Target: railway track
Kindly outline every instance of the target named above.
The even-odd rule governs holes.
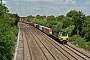
[[[61,60],[61,59],[65,58],[64,60],[68,58],[65,58],[63,55],[61,55],[62,52],[57,50],[54,46],[51,45],[51,43],[48,42],[48,41],[45,41],[46,39],[44,37],[41,32],[41,34],[34,34],[37,33],[37,32],[33,33],[34,35],[37,35],[38,38],[44,46],[46,46],[46,48],[53,57],[56,60],[58,59],[58,60]],[[43,42],[42,40],[44,40]],[[56,57],[55,55],[57,55]],[[33,31],[33,29],[32,30]],[[39,32],[38,32],[39,33]],[[49,40],[49,39],[48,39]],[[56,49],[56,50],[55,50]],[[61,56],[60,55],[61,55]],[[69,59],[69,58],[68,59]]]
[[[15,55],[13,60],[31,60],[32,59],[30,54],[31,54],[30,48],[28,47],[29,45],[26,38],[23,28],[27,26],[25,24],[23,27],[23,24],[19,23],[19,31],[20,29],[19,34],[20,32],[18,39],[19,39],[17,44],[19,44],[17,46],[16,55]]]
[[[90,58],[90,54],[89,53],[82,50],[82,49],[75,47],[77,46],[72,45],[69,43],[68,42],[68,46],[72,48],[85,56],[89,58]]]
[[[30,33],[34,39],[34,40],[39,48],[39,50],[42,52],[38,53],[38,54],[40,54],[34,59],[39,60],[43,60],[41,59],[46,60],[51,60],[49,59],[53,60],[57,60],[52,56],[54,55],[50,53],[50,52],[45,45],[41,42],[37,36],[30,31],[27,32]],[[39,58],[36,58],[38,57],[40,57],[40,56],[42,54],[39,53],[43,53],[42,55],[44,55],[42,56],[46,58],[41,58],[43,57]],[[26,31],[26,30],[25,29],[25,31]],[[36,55],[36,54],[35,53],[35,55]]]
[[[24,46],[24,54],[25,56],[24,56],[24,60],[35,60],[33,59],[32,51],[30,46],[30,41],[28,40],[28,38],[25,32],[24,32],[24,30],[23,30],[23,34],[24,35],[23,38],[24,38],[24,43],[26,46]],[[26,54],[26,52],[28,53]],[[25,39],[26,38],[26,39]],[[28,51],[28,52],[27,51]]]
[[[69,44],[68,45],[64,45],[60,44],[53,39],[48,36],[44,33],[33,27],[27,24],[21,23],[20,26],[22,27],[21,31],[23,32],[21,33],[23,38],[20,40],[24,40],[21,42],[23,43],[22,48],[23,48],[22,55],[23,56],[21,60],[90,60],[90,56],[80,51]],[[18,58],[17,60],[19,60]]]
[[[66,51],[67,53],[71,55],[71,57],[69,57],[69,55],[68,56],[66,56],[66,54],[62,54],[67,57],[67,59],[70,59],[72,56],[75,60],[90,60],[90,57],[88,55],[84,54],[78,50],[75,49],[74,47],[71,47],[70,45],[60,45],[58,44],[59,47],[62,48],[63,50]],[[43,36],[42,38],[44,37],[45,40],[49,41],[47,43],[51,43],[54,47],[56,48],[55,46],[57,46],[57,44],[55,42],[49,39],[49,37],[38,31],[37,31],[35,33],[38,33],[36,35],[38,34],[38,35],[42,35],[40,37]],[[56,45],[52,44],[51,42],[54,42]],[[33,29],[34,30],[34,29]],[[36,29],[35,30],[36,30]],[[41,34],[40,33],[41,33]],[[51,42],[50,41],[51,41]],[[58,48],[57,49],[58,49]],[[71,60],[72,60],[72,59]]]
[[[42,50],[37,42],[37,41],[36,41],[37,39],[35,39],[35,37],[32,34],[29,33],[29,31],[27,30],[27,28],[24,28],[25,34],[28,39],[27,40],[27,42],[29,42],[30,45],[29,46],[31,48],[31,51],[32,51],[32,56],[33,56],[33,59],[32,60],[41,60],[41,59],[45,59],[45,57],[43,55],[44,55]],[[42,55],[43,57],[39,56]],[[30,38],[28,38],[30,36]],[[30,39],[30,38],[32,38]]]

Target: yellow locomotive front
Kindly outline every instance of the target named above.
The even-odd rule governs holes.
[[[68,40],[68,33],[64,32],[59,32],[58,37],[58,38],[62,44],[67,44]]]

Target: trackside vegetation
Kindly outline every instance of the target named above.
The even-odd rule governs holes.
[[[39,24],[52,28],[61,30],[65,32],[68,32],[69,34],[69,42],[76,45],[81,48],[83,48],[90,51],[90,25],[89,20],[90,22],[90,16],[87,16],[81,11],[72,10],[65,15],[67,16],[62,15],[58,16],[50,15],[52,16],[48,16],[42,15],[44,16],[37,15],[35,16],[29,15],[27,20],[30,22],[34,22],[38,24]]]
[[[9,11],[7,7],[3,4],[2,5],[2,0],[0,2],[0,60],[12,60],[13,59],[13,55],[15,46],[15,43],[14,43],[17,39],[18,29],[17,22],[18,24],[19,16],[16,14],[12,14],[8,13]]]
[[[30,15],[26,18],[29,18],[26,20],[30,22],[34,22],[38,24],[39,24],[52,28],[61,30],[65,32],[68,32],[69,36],[69,42],[81,48],[83,48],[90,51],[90,15],[88,16],[87,16],[81,11],[72,10],[65,15],[67,16],[62,15],[58,16],[50,15],[52,16],[47,16],[43,15],[43,16],[38,15],[34,16]],[[7,7],[6,8],[5,4],[2,3],[2,0],[0,0],[0,60],[11,60],[13,59],[13,55],[15,48],[15,43],[17,39],[18,31],[18,25],[17,27],[19,18],[18,14],[13,14],[9,13],[9,11]]]

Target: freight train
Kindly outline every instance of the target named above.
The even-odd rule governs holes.
[[[53,37],[57,39],[57,41],[58,41],[63,44],[67,44],[68,40],[68,33],[66,32],[62,32],[64,31],[57,30],[43,26],[32,22],[29,22],[27,23],[34,27],[40,30],[48,35]]]

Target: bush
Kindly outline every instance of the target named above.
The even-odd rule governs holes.
[[[2,16],[0,16],[0,60],[12,60],[13,57],[14,48],[15,46],[14,45],[16,45],[14,43],[16,41],[16,38],[18,33],[18,27],[17,28],[18,18],[16,18],[17,15],[16,14],[8,14],[6,13],[3,17]],[[6,17],[5,15],[7,15]],[[8,16],[8,17],[7,17]]]
[[[78,35],[74,35],[74,36],[69,38],[69,42],[75,45],[78,45],[78,47],[83,48],[90,51],[90,41],[87,42],[86,40],[82,38],[77,36]]]

